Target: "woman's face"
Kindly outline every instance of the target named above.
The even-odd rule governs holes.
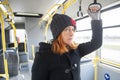
[[[62,32],[62,37],[65,44],[70,45],[72,44],[70,43],[72,43],[75,31],[75,30],[74,26],[69,26],[65,28]]]

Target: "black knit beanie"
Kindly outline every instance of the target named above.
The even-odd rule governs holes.
[[[52,19],[50,27],[53,37],[53,39],[56,39],[65,28],[69,26],[74,26],[75,30],[76,28],[76,24],[75,20],[74,20],[70,17],[64,14],[55,14]]]

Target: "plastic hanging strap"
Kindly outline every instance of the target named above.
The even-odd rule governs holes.
[[[94,4],[98,3],[97,2],[97,0],[94,0]]]
[[[83,0],[79,0],[79,11],[81,11],[81,1]]]
[[[79,17],[83,17],[83,14],[81,10],[81,4],[82,0],[79,0],[79,11],[77,13],[78,18]]]

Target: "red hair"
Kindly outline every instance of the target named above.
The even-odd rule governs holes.
[[[66,45],[63,40],[62,35],[59,35],[59,37],[57,39],[53,41],[52,48],[53,53],[58,54],[64,54],[64,53],[69,51],[69,49],[76,49],[77,48],[77,44],[73,43],[71,45],[67,46]]]

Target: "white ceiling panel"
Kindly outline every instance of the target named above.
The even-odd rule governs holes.
[[[44,14],[42,15],[46,14],[49,9],[60,0],[9,0],[10,5],[14,13],[15,12],[24,12],[37,13]],[[78,1],[80,0],[76,0],[76,2],[74,3],[67,9],[65,14],[66,14],[74,18],[78,17],[77,16],[77,12],[79,8],[79,4]],[[82,11],[85,15],[89,4],[93,2],[95,0],[82,0],[82,5],[81,3],[82,9]],[[100,3],[101,3],[103,7],[115,2],[120,1],[120,0],[96,0]],[[21,20],[20,18],[19,20]]]

